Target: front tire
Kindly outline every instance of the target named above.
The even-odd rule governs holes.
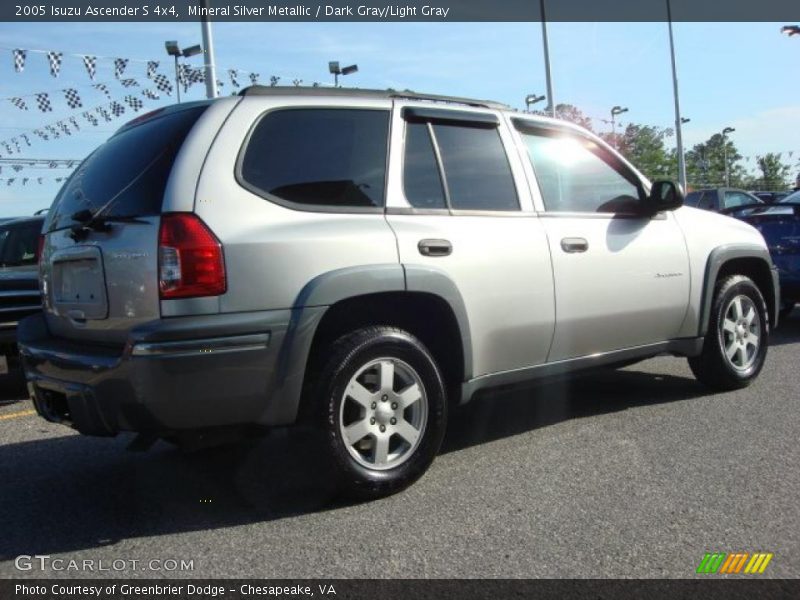
[[[769,319],[765,301],[758,288],[751,279],[742,275],[733,275],[721,281],[716,286],[711,316],[702,354],[688,359],[690,368],[698,380],[712,388],[725,391],[744,388],[750,384],[760,373],[766,357],[769,338]]]
[[[392,327],[381,326],[360,329],[337,340],[330,349],[329,358],[316,381],[314,396],[310,400],[319,406],[317,424],[323,431],[338,487],[344,495],[360,499],[378,498],[398,492],[418,479],[429,467],[440,447],[445,432],[447,412],[446,391],[440,371],[431,354],[419,340],[406,331]]]

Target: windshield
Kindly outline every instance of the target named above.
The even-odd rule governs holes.
[[[87,210],[94,214],[99,212],[108,217],[132,217],[158,214],[161,209],[164,191],[176,155],[188,133],[205,109],[205,105],[176,111],[170,111],[123,130],[109,139],[86,159],[69,179],[59,194],[50,226],[50,232],[73,224],[72,216],[77,212]]]
[[[37,261],[38,238],[42,228],[43,220],[39,219],[32,221],[25,221],[21,223],[13,223],[0,226],[0,266],[7,267],[34,265]]]

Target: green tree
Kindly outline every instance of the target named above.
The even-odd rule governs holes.
[[[568,121],[592,131],[593,130],[591,118],[587,117],[581,110],[573,105],[564,103],[565,104],[557,104],[555,108],[556,118]]]
[[[782,162],[782,155],[779,153],[768,153],[765,155],[756,157],[758,167],[762,175],[759,181],[759,187],[766,190],[775,191],[787,189],[789,186],[788,178],[789,178],[790,167]]]
[[[685,154],[687,177],[689,186],[694,188],[709,187],[719,187],[725,185],[725,157],[727,149],[727,156],[730,184],[733,188],[743,186],[747,178],[747,174],[742,162],[742,157],[731,138],[727,138],[723,147],[723,136],[718,132],[704,142],[696,145]]]
[[[674,152],[667,151],[665,139],[673,136],[673,129],[637,124],[628,124],[622,132],[617,134],[616,145],[619,152],[651,180],[669,178],[673,179],[677,178],[677,163]],[[611,134],[603,134],[602,136],[609,144],[613,142]]]

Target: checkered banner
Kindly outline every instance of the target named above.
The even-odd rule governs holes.
[[[238,74],[237,70],[235,69],[228,69],[228,73],[231,83],[235,88],[239,88],[241,86],[240,85],[237,78]]]
[[[10,98],[11,103],[16,107],[22,110],[23,110],[27,111],[28,109],[26,102],[21,98],[17,97],[12,97],[14,98]]]
[[[68,124],[64,123],[61,119],[57,123],[58,126],[64,134],[69,135],[67,136],[71,135],[71,131],[67,125]]]
[[[65,98],[69,107],[73,109],[75,108],[79,108],[83,106],[79,95],[76,89],[72,88],[67,89],[63,90]]]
[[[141,93],[142,93],[142,95],[149,99],[156,100],[160,99],[160,94],[159,96],[158,92],[148,88],[149,89],[143,89]]]
[[[150,60],[152,61],[147,61],[146,75],[148,79],[153,79],[159,66],[159,61],[154,61]]]
[[[94,80],[96,73],[96,64],[97,60],[95,56],[89,55],[83,55],[82,59],[87,72],[91,80]]]
[[[49,97],[47,93],[39,93],[34,95],[35,96],[38,107],[41,112],[52,112],[52,108],[51,103]]]
[[[49,140],[49,136],[40,129],[34,129],[33,133],[45,141]]]
[[[53,137],[57,139],[61,137],[58,131],[51,125],[45,125],[45,128],[52,136]]]
[[[96,126],[98,125],[98,121],[96,117],[91,113],[88,111],[83,111],[82,115],[92,126]]]
[[[260,75],[257,73],[250,72],[252,73],[249,73],[249,78],[252,85],[257,85],[258,81]]]
[[[80,128],[76,118],[73,116],[74,117],[69,117],[69,121],[72,125],[76,131],[80,131]]]
[[[114,61],[114,72],[115,78],[119,79],[124,72],[128,65],[129,59],[121,58],[115,58]]]
[[[63,52],[49,51],[46,54],[48,59],[50,74],[54,77],[58,77],[60,70],[63,58]]]
[[[124,99],[134,111],[138,112],[142,108],[144,104],[140,99],[136,97],[131,95],[127,95]]]
[[[20,49],[14,49],[12,52],[15,72],[20,72],[24,71],[25,63],[27,54],[26,50]]]
[[[137,79],[130,78],[126,79],[120,80],[120,82],[122,86],[127,88],[132,87],[138,87],[139,83],[135,80]]]

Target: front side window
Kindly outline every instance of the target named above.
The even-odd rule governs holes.
[[[637,212],[643,192],[632,174],[624,174],[611,164],[612,160],[604,155],[604,150],[588,139],[553,130],[542,130],[537,132],[521,131],[540,189],[545,208],[549,212],[580,212],[628,214]]]
[[[354,109],[288,109],[270,112],[260,120],[252,132],[240,164],[240,180],[252,191],[276,200],[299,205],[338,208],[367,208],[384,206],[384,198],[389,112],[382,110]]]

